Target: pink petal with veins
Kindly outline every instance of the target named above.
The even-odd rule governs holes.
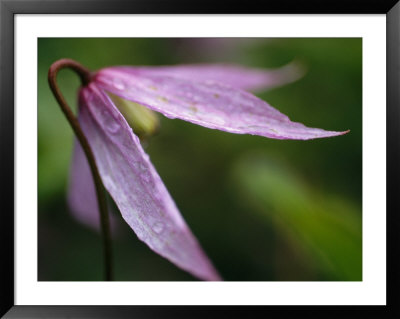
[[[293,62],[279,68],[263,70],[264,69],[249,68],[237,65],[221,64],[199,64],[155,67],[115,67],[115,69],[120,69],[126,72],[132,71],[133,75],[137,70],[144,71],[148,74],[159,75],[179,78],[197,82],[212,81],[220,82],[231,86],[235,88],[246,90],[261,90],[268,89],[284,85],[296,81],[304,75],[304,68],[298,63]]]
[[[172,262],[179,267],[204,280],[220,280],[219,275],[203,251],[198,242],[188,227],[140,143],[138,137],[134,135],[127,122],[105,93],[93,83],[80,90],[80,123],[94,154],[104,186],[113,198],[123,217],[139,238],[147,244],[154,251]]]
[[[215,81],[198,82],[159,74],[157,72],[139,68],[111,67],[99,71],[94,76],[94,82],[105,90],[124,98],[146,106],[153,110],[157,111],[170,118],[178,118],[201,126],[233,133],[258,135],[276,139],[288,139],[303,140],[341,135],[348,132],[326,131],[322,129],[307,127],[300,123],[294,122],[264,101],[249,93]]]

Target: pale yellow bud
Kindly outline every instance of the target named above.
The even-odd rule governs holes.
[[[159,126],[159,120],[157,114],[153,111],[146,107],[136,103],[123,99],[118,96],[108,92],[107,93],[113,102],[124,117],[133,130],[136,135],[141,139],[149,137],[154,134],[158,132]]]

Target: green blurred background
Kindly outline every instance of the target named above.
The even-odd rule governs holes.
[[[235,39],[130,39],[40,38],[38,42],[38,201],[38,279],[46,281],[84,281],[103,280],[103,272],[101,239],[98,233],[74,220],[66,204],[66,190],[73,137],[71,130],[48,86],[47,73],[50,65],[59,58],[72,58],[93,70],[112,65],[165,65],[187,63],[233,63],[260,68],[279,67],[295,59],[307,66],[306,76],[294,83],[256,94],[292,119],[308,126],[340,131],[351,129],[350,134],[332,138],[307,141],[274,140],[256,136],[230,134],[159,116],[161,123],[160,132],[145,144],[146,150],[188,224],[225,280],[234,281],[362,281],[362,204],[362,40],[357,38]],[[153,252],[138,239],[116,210],[119,228],[113,240],[115,281],[174,281],[197,280]],[[59,73],[58,82],[70,105],[76,109],[78,78],[72,71],[64,70]]]

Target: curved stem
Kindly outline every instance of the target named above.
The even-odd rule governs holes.
[[[48,79],[50,87],[58,102],[63,112],[71,126],[80,143],[89,163],[94,181],[97,196],[100,215],[105,267],[105,277],[107,281],[112,280],[112,264],[111,241],[109,218],[105,194],[105,190],[102,182],[99,173],[92,150],[84,134],[76,117],[69,107],[58,86],[56,80],[56,78],[58,71],[64,68],[71,68],[79,75],[83,86],[86,86],[91,80],[91,74],[89,70],[74,60],[66,59],[61,59],[52,64],[48,73]]]

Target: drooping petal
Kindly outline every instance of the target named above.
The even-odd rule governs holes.
[[[96,229],[100,229],[99,213],[97,200],[93,180],[87,160],[81,147],[78,141],[75,139],[70,171],[70,175],[68,189],[68,203],[73,216],[80,222]]]
[[[304,68],[299,63],[293,62],[279,68],[264,70],[263,69],[249,68],[237,65],[221,64],[199,64],[170,66],[154,67],[118,67],[127,72],[132,71],[134,75],[137,70],[144,71],[148,74],[174,77],[198,82],[211,81],[220,82],[231,86],[235,88],[252,91],[255,90],[269,89],[293,82],[300,78],[304,75]]]
[[[123,217],[139,238],[143,241],[153,250],[179,267],[202,279],[209,280],[220,280],[219,276],[188,227],[160,178],[140,144],[138,137],[134,135],[129,125],[107,95],[93,83],[80,91],[80,122],[83,130],[93,150],[94,154],[104,186],[113,198]]]
[[[80,222],[85,225],[98,231],[100,230],[100,221],[97,197],[91,171],[85,155],[79,142],[75,139],[70,171],[68,190],[68,205],[73,216]],[[115,216],[110,213],[109,215],[112,232],[116,229],[117,225],[115,218]]]
[[[197,82],[158,74],[154,72],[139,68],[111,67],[99,71],[94,77],[94,81],[105,90],[124,98],[146,106],[153,110],[157,111],[170,118],[177,118],[210,128],[217,129],[233,133],[258,135],[278,139],[291,139],[304,140],[341,135],[348,132],[325,131],[317,128],[309,128],[300,123],[294,122],[264,101],[249,93],[219,82],[211,81]]]

